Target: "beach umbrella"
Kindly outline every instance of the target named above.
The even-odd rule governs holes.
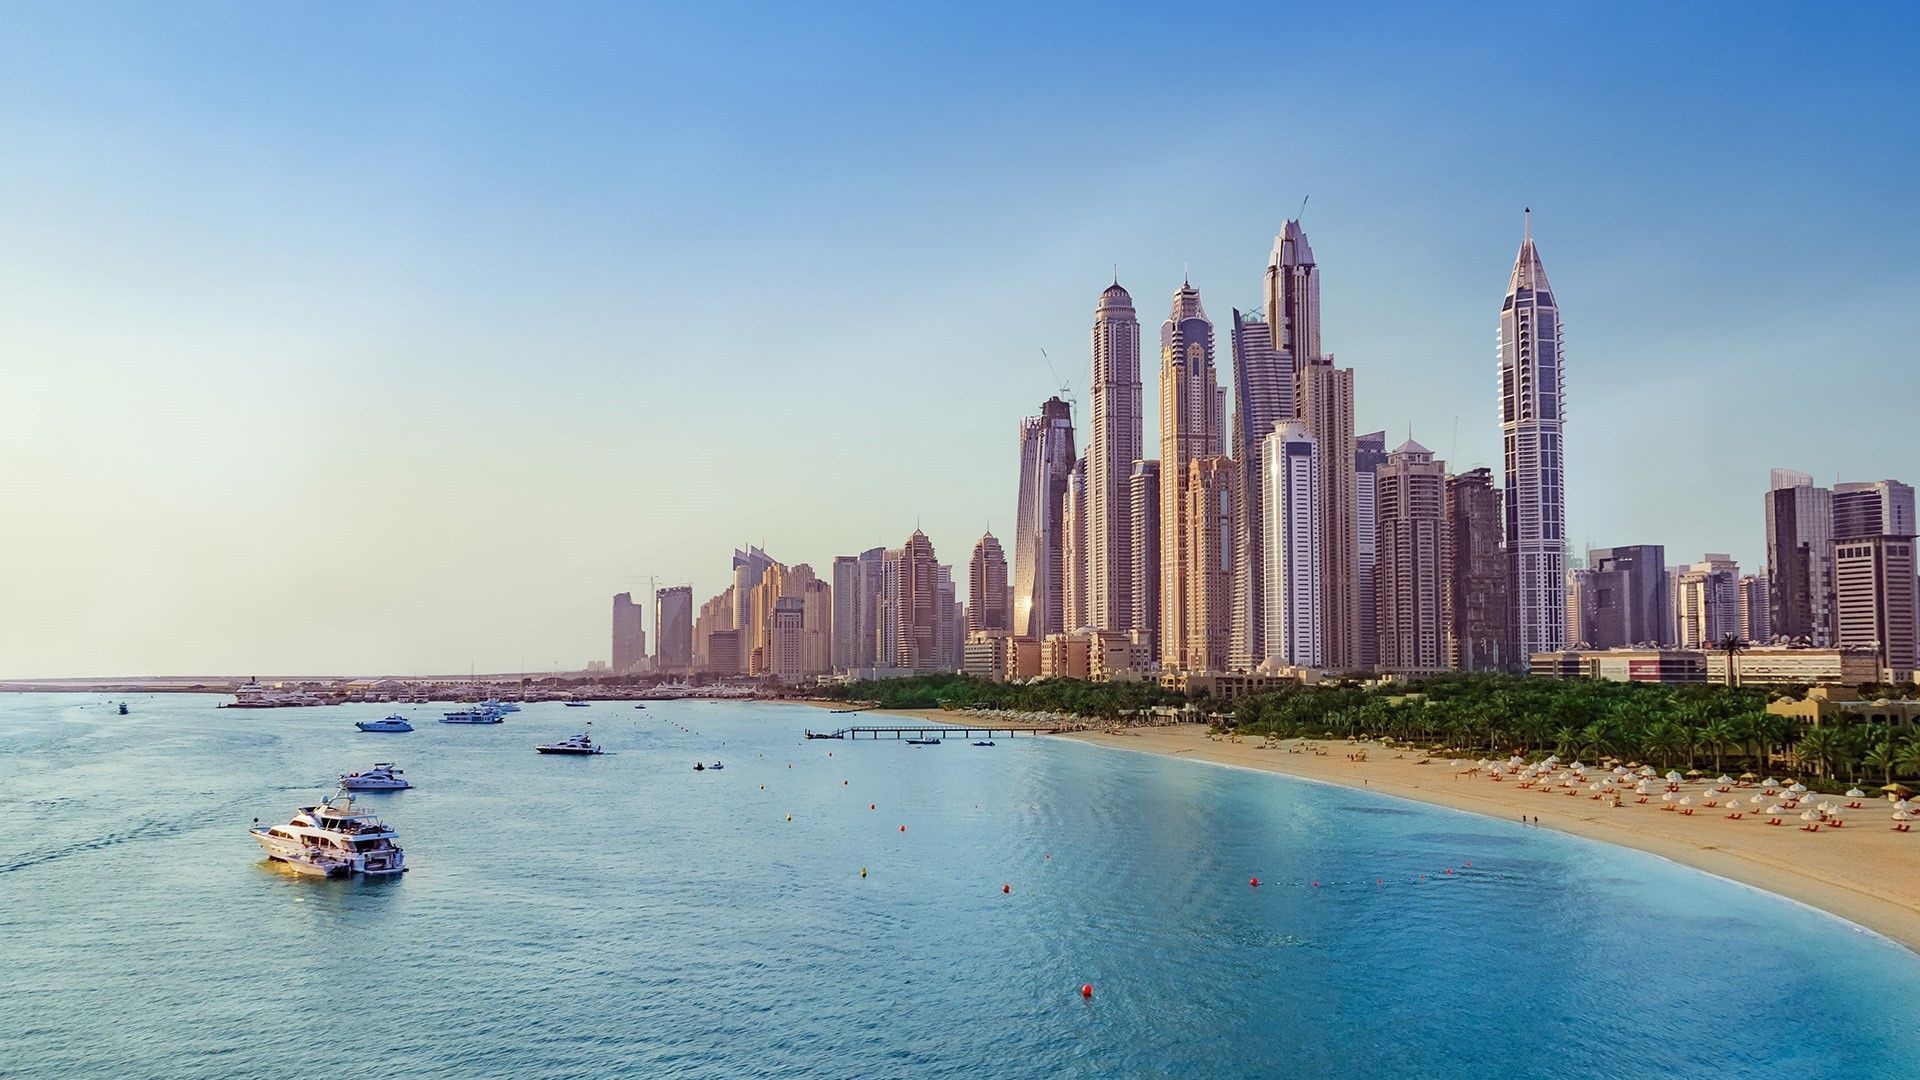
[[[1569,767],[1576,771],[1585,769],[1586,767],[1583,763],[1576,759],[1576,761]]]
[[[1684,807],[1690,807],[1695,805],[1695,800],[1690,796],[1679,799],[1677,804]]]
[[[1742,773],[1739,779],[1750,782],[1758,778],[1752,772]]]
[[[1764,785],[1768,787],[1776,787],[1780,784],[1776,778],[1769,776],[1764,780]]]
[[[1741,799],[1735,798],[1729,800],[1725,803],[1725,807],[1730,810],[1737,810],[1743,805]]]
[[[1642,780],[1635,785],[1635,793],[1644,795],[1652,793],[1650,781]]]
[[[1688,778],[1697,778],[1703,776],[1704,774],[1701,770],[1696,769],[1690,770],[1684,775]]]
[[[1674,770],[1670,770],[1666,775],[1667,782],[1680,782],[1683,778],[1682,774]]]
[[[1524,759],[1518,755],[1512,755],[1508,762],[1509,766],[1520,766],[1524,764]]]
[[[1550,756],[1544,760],[1551,764],[1558,764],[1561,762],[1561,758],[1556,754]]]
[[[1803,784],[1796,782],[1787,789],[1796,794],[1805,794],[1808,790]]]
[[[1911,790],[1904,785],[1895,783],[1882,786],[1879,790],[1886,792],[1892,792],[1903,796],[1911,794]]]
[[[1893,804],[1895,809],[1899,811],[1906,811],[1911,809],[1911,803],[1906,799],[1898,799]]]
[[[1848,789],[1846,793],[1846,797],[1855,799],[1865,797],[1866,793],[1858,787]]]
[[[1717,783],[1722,784],[1730,784],[1733,782],[1731,777],[1723,774],[1718,778]]]
[[[1804,812],[1800,815],[1800,819],[1807,822],[1816,822],[1820,820],[1820,815],[1812,809]]]
[[[1914,815],[1905,809],[1894,811],[1891,816],[1893,820],[1905,822],[1914,820]]]
[[[1670,791],[1661,794],[1661,801],[1670,803],[1676,801],[1679,796],[1675,793]]]

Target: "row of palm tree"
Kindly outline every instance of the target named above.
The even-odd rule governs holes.
[[[1689,769],[1708,764],[1716,774],[1740,767],[1762,772],[1780,768],[1849,783],[1873,775],[1890,784],[1897,777],[1920,777],[1920,735],[1876,723],[1828,722],[1815,728],[1767,711],[1765,691],[1718,686],[1671,686],[1584,680],[1543,680],[1487,675],[1449,675],[1402,688],[1364,689],[1352,686],[1283,689],[1242,698],[1234,709],[1234,725],[1246,733],[1291,737],[1327,735],[1389,737],[1399,741],[1485,750],[1489,753],[1555,753],[1592,760],[1613,757]]]

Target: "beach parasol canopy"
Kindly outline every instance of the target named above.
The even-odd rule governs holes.
[[[1914,820],[1914,815],[1904,809],[1894,811],[1891,816],[1894,821],[1910,821]]]
[[[1776,804],[1766,812],[1772,815],[1778,815],[1786,812],[1786,808],[1784,805]]]
[[[1695,805],[1695,801],[1691,795],[1678,800],[1678,805],[1689,807]]]
[[[1671,770],[1666,774],[1666,780],[1670,782],[1680,782],[1683,778],[1682,774],[1677,771]]]
[[[1636,784],[1634,789],[1637,794],[1651,794],[1651,783],[1646,780],[1642,780]]]
[[[1895,801],[1893,805],[1896,810],[1903,811],[1911,809],[1911,805],[1909,801],[1905,799],[1900,799]]]
[[[1704,775],[1703,771],[1696,769],[1688,771],[1685,775],[1688,778],[1697,778]]]
[[[1717,783],[1724,784],[1732,784],[1732,778],[1723,774],[1718,778]]]
[[[1853,798],[1864,798],[1866,793],[1862,790],[1857,788],[1850,788],[1846,793],[1846,797]]]
[[[1673,792],[1670,791],[1662,793],[1661,798],[1663,802],[1674,802],[1679,797]]]
[[[1778,787],[1779,781],[1775,778],[1769,775],[1764,782],[1765,786],[1772,787]]]
[[[1724,805],[1731,810],[1738,809],[1743,805],[1741,800],[1737,798],[1729,799]]]
[[[1739,779],[1750,782],[1758,778],[1752,772],[1742,773]]]
[[[1911,789],[1901,784],[1894,783],[1882,786],[1879,790],[1904,795],[1911,794]]]
[[[1820,815],[1816,812],[1812,810],[1804,811],[1800,816],[1801,820],[1809,822],[1816,822],[1820,820]]]
[[[1805,794],[1808,790],[1804,784],[1797,782],[1786,789],[1796,794]]]

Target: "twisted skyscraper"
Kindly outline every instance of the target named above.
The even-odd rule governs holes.
[[[1556,302],[1530,232],[1530,214],[1501,312],[1499,346],[1504,453],[1504,501],[1506,549],[1511,566],[1520,661],[1534,653],[1559,649],[1569,644],[1566,622],[1565,581],[1565,487],[1562,439],[1562,332]]]

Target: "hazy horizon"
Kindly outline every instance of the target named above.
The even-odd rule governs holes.
[[[0,336],[9,412],[0,428],[0,680],[177,673],[542,671],[607,657],[611,594],[690,582],[697,605],[726,584],[730,549],[750,542],[827,575],[833,556],[900,542],[919,522],[943,561],[962,566],[982,528],[1012,532],[1018,422],[1058,388],[1040,352],[1072,387],[1082,447],[1092,308],[1116,267],[1142,318],[1147,453],[1154,454],[1158,324],[1186,270],[1215,324],[1220,368],[1229,371],[1231,309],[1257,309],[1273,231],[1300,208],[1322,273],[1326,346],[1356,373],[1356,428],[1418,438],[1457,471],[1500,462],[1494,335],[1525,206],[1565,318],[1569,547],[1664,543],[1670,564],[1728,551],[1751,573],[1763,560],[1762,494],[1773,466],[1844,480],[1920,479],[1912,435],[1916,146],[1886,123],[1920,106],[1910,11],[1516,6],[1443,14],[1388,3],[1362,17],[1271,7],[1151,7],[808,10],[743,6],[245,8],[76,4],[1,11]]]

